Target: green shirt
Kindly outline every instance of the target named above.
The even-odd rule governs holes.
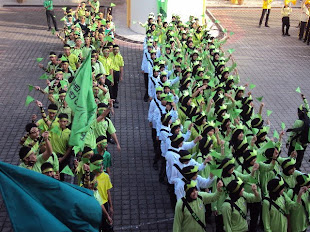
[[[183,202],[181,198],[177,203],[175,209],[175,213],[173,227],[173,232],[191,232],[189,231],[198,232],[203,232],[205,231],[195,220],[188,210],[186,206],[184,208],[183,206]],[[222,194],[223,193],[215,191],[217,192],[213,193],[211,193],[201,192],[197,193],[202,197],[202,199],[198,198],[197,199],[193,201],[188,203],[189,205],[198,217],[202,222],[205,226],[205,204],[208,204],[217,200]]]
[[[269,201],[265,199],[264,201],[263,199],[262,210],[262,217],[264,225],[264,231],[267,232],[287,232],[287,217],[284,215],[277,209],[274,206],[270,205]],[[289,210],[296,209],[298,209],[299,203],[292,201],[284,192],[283,195],[276,199],[275,203],[287,214]]]
[[[106,119],[99,122],[97,122],[97,119],[95,120],[94,125],[94,129],[95,137],[98,138],[100,136],[105,136],[106,138],[106,133],[108,130],[109,134],[112,134],[116,132],[116,130],[112,122],[109,118],[104,118]]]
[[[46,9],[47,10],[53,10],[53,1],[51,0],[45,0],[44,2],[44,6]]]
[[[55,153],[63,155],[66,153],[68,146],[71,130],[67,128],[63,130],[60,127],[59,129],[59,133],[51,132],[51,142],[53,150]]]
[[[41,154],[37,156],[37,160],[35,164],[33,165],[35,166],[29,167],[31,166],[26,166],[25,163],[22,163],[18,166],[20,167],[27,168],[25,169],[33,170],[33,171],[41,173],[41,165],[45,162],[47,162],[43,159],[43,155]]]
[[[301,198],[304,203],[304,206],[303,204],[299,204],[298,207],[290,210],[290,225],[291,231],[301,232],[306,230],[309,225],[309,217],[308,219],[306,215],[306,211],[308,212],[308,216],[309,216],[310,210],[310,203],[308,199],[309,199],[309,193],[307,190],[307,192],[303,194]],[[293,191],[294,190],[290,189],[287,194],[292,200],[296,202],[297,200],[297,194],[293,194]]]
[[[222,212],[225,230],[227,232],[243,232],[248,231],[248,225],[246,219],[245,219],[241,216],[240,212],[233,208],[231,204],[230,203],[225,201],[223,204],[222,208]],[[247,201],[248,203],[259,202],[260,200],[260,196],[257,197],[253,194],[248,193],[244,192],[242,197],[239,198],[235,203],[246,216],[247,212]],[[227,199],[230,200],[229,196]]]

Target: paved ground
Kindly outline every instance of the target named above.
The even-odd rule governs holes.
[[[114,152],[112,146],[110,150],[113,156],[112,182],[114,186],[113,193],[115,231],[171,231],[173,214],[169,202],[165,187],[158,183],[157,172],[151,168],[152,160],[152,145],[150,139],[151,135],[146,121],[148,105],[142,101],[143,93],[143,80],[139,71],[141,59],[141,46],[124,42],[119,42],[126,66],[124,80],[120,88],[120,107],[113,118],[122,148],[121,154]],[[282,38],[280,30],[280,13],[278,9],[272,10],[270,21],[271,28],[257,28],[260,13],[259,9],[211,9],[211,11],[229,31],[235,32],[225,49],[232,48],[236,49],[235,55],[242,80],[248,79],[257,86],[252,92],[257,96],[263,95],[266,108],[273,110],[270,119],[272,123],[272,129],[279,129],[282,121],[291,126],[296,116],[296,107],[302,102],[295,90],[299,85],[307,97],[309,90],[309,62],[310,47],[297,40],[297,10],[293,14],[291,37]],[[6,162],[17,164],[18,160],[18,142],[23,133],[24,126],[29,120],[31,114],[38,111],[34,105],[24,108],[24,100],[28,93],[27,84],[44,84],[38,77],[42,74],[36,66],[35,57],[47,57],[50,49],[60,53],[61,45],[58,40],[46,31],[44,11],[37,8],[2,8],[0,12],[0,60],[1,64],[0,75],[0,112],[4,112],[0,116],[1,125],[0,130],[0,159]],[[2,201],[0,201],[0,231],[11,231],[11,226]],[[40,93],[30,93],[34,97],[46,101]],[[310,171],[309,162],[303,162],[305,170]],[[310,157],[308,151],[305,160]]]

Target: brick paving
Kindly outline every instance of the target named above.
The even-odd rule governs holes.
[[[114,187],[112,192],[115,214],[114,219],[115,231],[171,231],[173,215],[165,186],[159,184],[157,172],[152,169],[152,162],[153,154],[150,130],[146,120],[147,116],[148,104],[143,102],[144,85],[140,69],[142,49],[141,45],[118,41],[125,61],[125,69],[124,81],[120,86],[119,94],[120,108],[115,110],[115,115],[113,119],[122,148],[121,153],[116,153],[111,145],[109,149],[113,157],[112,180]],[[309,90],[309,67],[308,63],[310,51],[310,47],[297,40],[297,9],[293,13],[290,32],[292,36],[283,38],[280,29],[281,22],[279,10],[274,8],[271,13],[270,22],[271,28],[257,28],[261,10],[255,9],[211,9],[212,13],[219,19],[224,27],[235,33],[224,49],[236,48],[234,55],[238,64],[239,71],[243,83],[248,79],[257,86],[252,92],[256,97],[264,95],[265,109],[274,110],[270,117],[273,129],[279,130],[282,120],[288,126],[292,124],[296,117],[296,108],[302,102],[295,90],[299,85],[306,95]],[[0,59],[1,63],[0,76],[0,111],[3,112],[0,116],[1,125],[0,130],[1,135],[0,144],[0,160],[14,164],[18,164],[18,142],[23,133],[23,128],[29,120],[32,113],[39,113],[33,103],[25,109],[24,100],[28,93],[27,84],[39,84],[44,85],[43,81],[37,79],[43,72],[36,66],[35,57],[42,57],[47,58],[50,50],[61,52],[61,43],[46,30],[44,9],[36,8],[1,8],[0,13]],[[11,231],[11,226],[3,202],[0,200],[0,231]],[[32,97],[48,102],[40,93],[31,92]],[[303,167],[306,171],[310,171],[309,162],[304,162]],[[304,157],[309,160],[309,150]],[[209,226],[209,231],[214,231],[213,226]],[[57,15],[59,20],[61,12],[57,11]]]

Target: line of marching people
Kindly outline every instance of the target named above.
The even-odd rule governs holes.
[[[114,39],[115,26],[112,20],[112,8],[109,8],[106,15],[100,11],[100,3],[96,0],[82,2],[74,9],[67,7],[63,8],[64,16],[61,20],[64,24],[62,30],[52,30],[53,34],[58,37],[63,45],[63,51],[58,54],[52,50],[49,54],[49,60],[45,66],[41,62],[44,58],[37,58],[38,66],[44,71],[40,79],[46,82],[44,86],[34,85],[29,85],[29,91],[35,90],[40,92],[49,100],[46,110],[41,101],[35,101],[41,115],[40,120],[35,113],[25,128],[25,134],[20,141],[21,147],[19,155],[21,161],[19,166],[64,181],[65,174],[71,175],[75,177],[78,185],[94,191],[94,196],[101,206],[103,215],[100,230],[106,232],[113,231],[113,203],[110,191],[112,184],[110,178],[112,174],[112,156],[108,149],[108,143],[115,144],[119,152],[121,147],[116,134],[116,130],[110,117],[118,107],[118,83],[123,80],[123,72],[124,62],[119,47]],[[93,97],[87,96],[87,106],[93,106],[96,110],[94,119],[90,124],[90,128],[85,133],[84,147],[80,151],[70,144],[71,129],[74,123],[74,110],[68,104],[66,97],[72,93],[67,91],[71,86],[76,92],[80,91],[81,86],[77,85],[75,81],[82,66],[85,73],[85,79],[88,73],[92,78],[90,85],[84,88],[91,90]],[[83,62],[91,58],[91,66],[83,67]],[[26,106],[35,100],[29,95],[26,101]],[[87,123],[77,121],[76,123]]]
[[[282,131],[271,134],[269,121],[263,113],[264,109],[263,97],[254,98],[250,90],[256,86],[250,83],[241,86],[236,62],[232,56],[233,50],[224,51],[222,45],[227,41],[214,38],[206,25],[200,24],[199,19],[191,16],[184,23],[177,14],[168,21],[160,14],[156,16],[151,12],[146,23],[140,23],[146,30],[141,68],[145,83],[144,101],[149,102],[148,121],[151,128],[154,152],[153,165],[154,169],[159,171],[159,181],[167,186],[172,206],[175,211],[173,232],[205,231],[212,214],[215,218],[216,231],[258,231],[260,227],[267,231],[305,231],[309,225],[309,197],[310,175],[300,171],[303,158],[309,139],[309,107],[305,96],[301,94],[303,102],[298,109],[298,118],[288,131],[289,137],[287,143],[288,153],[283,155],[282,140],[287,126],[282,122]],[[267,118],[272,112],[267,109]],[[253,109],[258,102],[257,110]]]

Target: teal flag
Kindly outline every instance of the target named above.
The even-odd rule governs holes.
[[[84,149],[85,138],[88,131],[89,131],[91,122],[95,119],[97,106],[94,98],[92,84],[92,78],[91,55],[90,51],[86,59],[78,70],[75,78],[71,84],[69,88],[65,99],[71,109],[74,113],[74,118],[72,124],[71,133],[69,141],[69,146],[76,146],[80,148],[80,151]]]
[[[35,231],[54,232],[87,231],[98,232],[101,221],[102,214],[102,210],[100,205],[93,195],[93,191],[63,182],[33,171],[23,168],[2,162],[0,162],[0,190],[10,218],[13,227],[15,232]]]

